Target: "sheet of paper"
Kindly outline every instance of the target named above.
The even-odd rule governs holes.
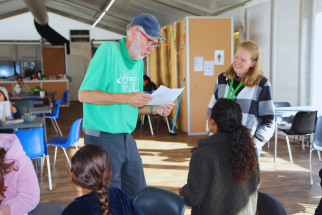
[[[2,109],[3,105],[1,104],[5,104],[6,106],[6,115],[4,116],[8,117],[6,116],[11,116],[11,114],[10,101],[3,101],[1,103],[0,101],[1,111],[2,114]]]
[[[203,57],[194,57],[194,70],[195,72],[199,71],[203,71]]]
[[[214,74],[214,62],[212,61],[204,61],[204,76],[213,76]]]
[[[165,87],[162,84],[157,90],[152,93],[152,95],[155,97],[146,105],[164,105],[169,104],[175,101],[176,98],[180,95],[184,88],[178,89],[172,89]]]
[[[215,65],[224,65],[224,50],[215,50]]]
[[[23,121],[23,119],[18,119],[16,120],[12,120],[4,122],[8,124],[13,124],[22,123]]]

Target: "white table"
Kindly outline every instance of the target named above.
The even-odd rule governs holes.
[[[288,117],[294,115],[299,111],[318,111],[316,110],[318,109],[313,106],[293,106],[291,107],[282,107],[276,108],[274,109],[275,113],[275,145],[274,158],[274,162],[276,162],[277,152],[277,118],[280,117]]]

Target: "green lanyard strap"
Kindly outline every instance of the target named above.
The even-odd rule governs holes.
[[[240,83],[237,87],[232,94],[233,95],[230,95],[231,93],[232,88],[235,77],[235,74],[233,74],[233,80],[231,81],[228,94],[227,99],[232,99],[236,93],[240,88],[243,84],[243,82],[240,82]]]

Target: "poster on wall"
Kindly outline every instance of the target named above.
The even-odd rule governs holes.
[[[212,61],[204,61],[204,76],[213,76],[214,74],[214,62]]]
[[[197,72],[199,71],[203,71],[203,57],[194,57],[194,71]]]
[[[224,65],[224,50],[215,50],[215,65]]]

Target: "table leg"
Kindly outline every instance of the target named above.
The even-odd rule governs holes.
[[[274,163],[276,163],[277,151],[277,119],[275,116],[275,135],[274,133],[275,137],[275,148],[274,151],[275,149],[274,154]]]
[[[44,125],[45,139],[45,140],[47,144],[47,140],[46,127],[46,120],[44,112],[42,115],[44,118]]]

